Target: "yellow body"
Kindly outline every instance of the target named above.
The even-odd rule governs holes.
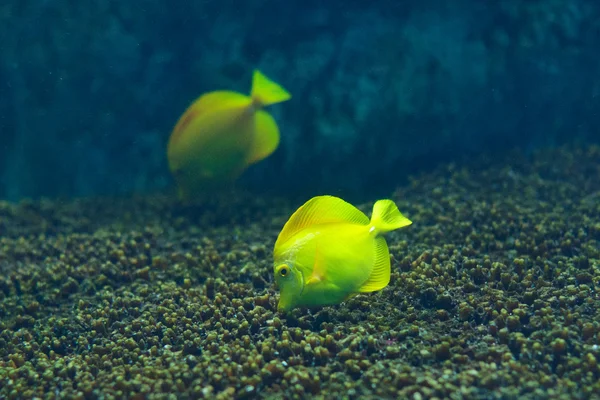
[[[229,91],[215,91],[199,97],[182,115],[174,128],[169,140],[167,152],[169,167],[178,185],[180,196],[186,200],[203,192],[220,187],[228,186],[240,176],[248,166],[269,156],[279,145],[279,130],[272,116],[261,108],[268,105],[287,100],[291,97],[283,88],[271,81],[258,71],[254,71],[251,96]]]
[[[341,199],[331,196],[317,196],[308,201],[293,214],[285,225],[276,242],[274,250],[274,267],[275,279],[280,291],[279,310],[285,311],[298,307],[312,307],[337,304],[358,293],[377,291],[386,287],[390,279],[390,260],[388,247],[382,234],[411,224],[412,222],[402,215],[391,200],[381,200],[375,203],[371,220],[358,209]]]

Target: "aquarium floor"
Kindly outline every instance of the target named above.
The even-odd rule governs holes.
[[[272,247],[282,225],[300,203],[278,199],[263,199],[241,194],[185,206],[165,195],[125,199],[45,200],[0,205],[0,398],[183,398],[394,398],[588,398],[600,395],[600,297],[600,147],[545,151],[526,157],[514,153],[502,160],[472,162],[471,166],[449,165],[413,179],[390,195],[414,224],[388,235],[393,274],[389,287],[378,293],[359,296],[344,304],[312,311],[296,310],[285,316],[276,312],[277,293],[272,281]],[[360,206],[369,216],[372,203]]]

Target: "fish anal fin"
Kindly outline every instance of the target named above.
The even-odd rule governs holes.
[[[390,280],[390,275],[391,269],[389,252],[387,244],[383,237],[375,237],[374,260],[374,264],[370,275],[366,282],[360,287],[358,291],[363,293],[376,291],[385,288],[388,284]]]
[[[279,245],[286,242],[296,234],[306,228],[311,226],[338,223],[344,223],[360,225],[368,225],[369,221],[368,217],[358,209],[352,205],[337,197],[325,195],[326,196],[316,196],[309,200],[296,211],[285,224],[276,242],[275,247],[277,249]]]
[[[272,116],[268,113],[262,110],[258,110],[255,115],[255,126],[253,142],[248,156],[247,163],[252,164],[257,162],[267,157],[275,151],[279,145],[280,137],[278,126]]]

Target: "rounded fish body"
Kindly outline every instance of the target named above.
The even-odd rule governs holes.
[[[376,203],[371,221],[358,209],[338,198],[330,196],[319,196],[310,200],[297,210],[285,225],[276,242],[274,254],[274,267],[275,279],[280,289],[279,309],[285,311],[297,307],[313,307],[337,304],[359,293],[379,290],[388,285],[390,277],[390,261],[388,248],[382,233],[408,225],[412,222],[400,214],[394,203],[389,200],[382,200]]]
[[[268,79],[258,71],[255,70],[251,95],[247,96],[239,93],[228,91],[216,91],[200,96],[181,116],[173,130],[167,148],[167,155],[170,169],[178,186],[181,197],[188,199],[207,191],[231,185],[245,170],[248,166],[269,156],[279,145],[279,129],[271,115],[261,107],[290,99],[290,95],[281,87]]]

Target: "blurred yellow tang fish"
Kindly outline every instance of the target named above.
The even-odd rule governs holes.
[[[410,225],[412,222],[401,214],[392,200],[379,200],[374,205],[371,220],[357,208],[341,199],[333,196],[317,196],[306,202],[292,215],[283,228],[275,244],[274,251],[274,266],[275,280],[281,292],[277,310],[286,311],[298,307],[313,307],[338,304],[357,294],[380,290],[387,286],[390,280],[390,259],[388,247],[382,234]]]
[[[180,198],[188,199],[208,190],[229,185],[239,177],[248,166],[265,158],[275,151],[279,143],[279,130],[274,118],[261,107],[291,99],[290,94],[279,85],[271,81],[259,71],[254,71],[250,96],[230,91],[216,91],[201,95],[182,115],[174,128],[168,143],[167,155],[170,169],[178,185]]]

